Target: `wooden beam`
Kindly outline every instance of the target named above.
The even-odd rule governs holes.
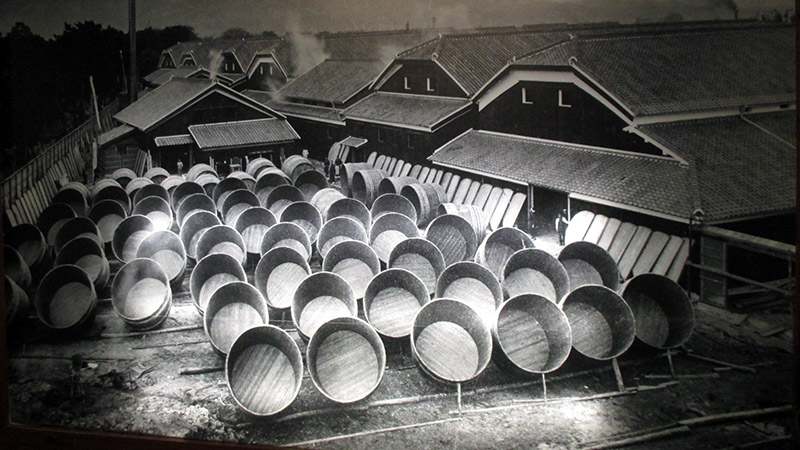
[[[767,290],[773,291],[785,296],[792,296],[793,292],[778,288],[769,284],[749,279],[745,277],[729,273],[729,272],[704,265],[687,262],[687,266],[693,267],[714,274],[723,276],[752,285],[761,287]]]
[[[738,247],[757,252],[781,258],[790,258],[795,261],[796,255],[796,246],[740,232],[733,231],[713,226],[705,226],[700,229],[702,234],[724,240],[729,243]]]

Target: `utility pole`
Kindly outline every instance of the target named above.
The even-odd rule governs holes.
[[[130,50],[130,72],[129,95],[130,103],[134,103],[137,99],[138,89],[138,75],[136,59],[136,9],[135,0],[129,0],[129,28]]]

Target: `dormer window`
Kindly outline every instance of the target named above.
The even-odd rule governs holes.
[[[259,66],[259,74],[262,75],[264,74],[263,65]]]
[[[525,89],[524,86],[521,90],[522,92],[522,100],[521,98],[522,104],[533,104],[533,102],[532,101],[528,99],[526,87]]]
[[[224,66],[224,71],[227,72],[228,72],[228,63],[225,63]]]
[[[569,108],[572,106],[569,104],[565,103],[563,92],[564,91],[560,90],[558,92],[558,106],[561,107]]]
[[[426,78],[426,90],[429,92],[435,92],[436,87],[435,86],[435,81],[434,81],[430,77]]]
[[[272,75],[273,75],[273,68],[272,64],[269,64],[269,74]]]
[[[408,78],[409,77],[404,77],[404,88],[405,90],[409,90],[411,89],[409,85]]]

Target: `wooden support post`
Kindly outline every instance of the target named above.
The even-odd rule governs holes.
[[[547,391],[546,376],[543,372],[542,375],[542,379],[543,395],[543,399],[545,404],[547,404]]]
[[[667,349],[666,351],[666,355],[668,360],[670,370],[670,374],[674,380],[676,378],[676,374],[675,370],[672,356],[673,354],[671,349]]]
[[[617,358],[612,358],[612,364],[619,392],[625,392],[625,387],[623,379]]]
[[[458,410],[460,414],[462,410],[462,398],[461,383],[457,383],[457,392]]]

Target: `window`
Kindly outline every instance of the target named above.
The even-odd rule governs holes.
[[[273,75],[273,68],[272,64],[269,64],[269,74],[272,75]]]
[[[378,130],[378,142],[382,143],[387,141],[387,130],[380,128]]]
[[[406,90],[410,90],[410,87],[408,81],[408,77],[404,77],[404,89]]]
[[[436,88],[435,83],[435,79],[433,82],[432,80],[429,76],[427,79],[426,77],[426,88],[428,92],[435,92]]]
[[[526,88],[523,87],[522,90],[522,104],[532,104],[534,103],[530,100],[529,100],[527,96],[527,92]]]
[[[225,63],[224,66],[224,71],[227,72],[228,70],[228,63]]]
[[[561,107],[569,108],[572,106],[569,104],[564,103],[564,99],[563,92],[564,91],[560,90],[558,92],[558,106]]]
[[[262,75],[264,74],[263,65],[259,66],[259,74]]]

